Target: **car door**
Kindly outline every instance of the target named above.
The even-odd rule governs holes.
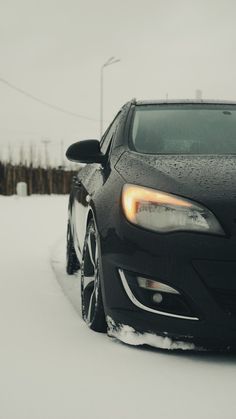
[[[112,147],[112,143],[120,120],[120,116],[121,112],[119,112],[103,136],[101,142],[101,151],[107,157],[106,162],[107,162],[104,166],[96,163],[88,164],[80,170],[74,180],[73,188],[74,202],[72,213],[74,229],[74,236],[76,240],[78,253],[81,261],[83,245],[86,232],[87,218],[90,207],[90,203],[96,191],[98,191],[103,185],[109,175],[109,170],[107,170],[109,164],[109,160]]]

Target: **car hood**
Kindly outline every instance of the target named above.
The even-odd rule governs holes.
[[[223,220],[228,223],[227,217],[230,217],[230,224],[232,229],[232,224],[236,218],[236,156],[215,156],[211,155],[207,156],[179,155],[162,155],[156,156],[136,153],[134,152],[125,152],[116,165],[116,169],[127,183],[133,183],[157,189],[182,196],[196,201],[206,206],[218,215]]]

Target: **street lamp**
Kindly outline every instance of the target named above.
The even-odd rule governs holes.
[[[115,57],[111,57],[102,65],[100,75],[100,136],[102,136],[103,132],[103,72],[104,68],[108,66],[116,63],[120,61],[120,59],[116,59]]]

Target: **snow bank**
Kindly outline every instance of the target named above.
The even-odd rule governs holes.
[[[148,417],[167,419],[236,419],[235,395],[236,375],[236,356],[228,354],[215,355],[206,353],[144,350],[121,344],[106,335],[89,330],[79,315],[79,276],[67,276],[65,272],[65,246],[67,207],[68,197],[33,196],[28,198],[0,197],[0,340],[0,419],[142,419]],[[70,302],[64,295],[69,296]]]
[[[121,341],[130,345],[138,346],[141,345],[147,345],[158,348],[170,350],[197,350],[197,347],[192,343],[188,343],[180,341],[173,341],[168,337],[164,337],[160,336],[150,333],[140,333],[136,332],[134,328],[130,327],[131,326],[121,324],[117,325],[111,317],[107,316],[106,318],[108,326],[108,335],[116,338]]]

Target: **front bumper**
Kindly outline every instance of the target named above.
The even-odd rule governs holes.
[[[186,232],[167,234],[159,234],[140,229],[121,219],[117,229],[110,229],[100,234],[101,244],[103,284],[103,299],[106,313],[118,326],[122,324],[133,328],[140,333],[150,333],[184,342],[192,342],[196,345],[210,349],[223,349],[236,348],[236,237],[227,238]],[[135,304],[126,289],[122,280],[121,272],[130,272],[134,275],[142,275],[159,280],[180,291],[188,303],[192,311],[191,316],[173,316],[149,311]]]

